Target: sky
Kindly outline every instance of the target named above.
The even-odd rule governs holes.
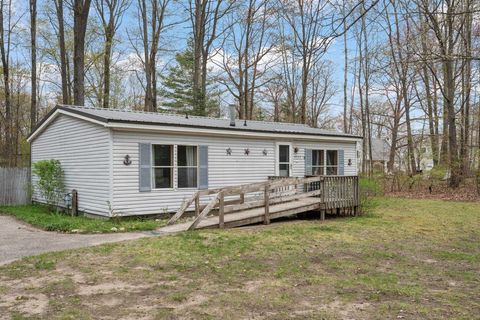
[[[337,93],[330,102],[330,114],[337,115],[343,112],[343,87],[344,57],[343,52],[344,48],[343,37],[339,37],[333,41],[324,55],[323,60],[328,60],[332,62],[334,72],[332,77],[337,88]],[[161,63],[173,61],[174,51],[180,51],[184,49],[186,45],[186,41],[191,29],[190,23],[187,19],[186,8],[181,7],[177,4],[170,9],[177,14],[183,12],[182,17],[176,17],[177,20],[183,19],[184,23],[176,26],[167,31],[166,36],[167,41],[163,41],[160,48],[169,51],[170,53],[161,52],[159,58]],[[136,0],[133,0],[129,8],[125,14],[118,32],[118,36],[121,41],[117,45],[115,49],[125,64],[129,64],[131,60],[135,55],[131,47],[128,37],[138,25]],[[20,23],[26,31],[28,30],[29,24],[28,3],[23,0],[13,0],[15,8],[20,12],[25,12],[22,16]],[[349,52],[350,59],[354,59],[356,44],[351,32],[347,43]],[[41,13],[47,7],[52,6],[51,0],[39,0],[38,8],[40,17],[45,16]],[[92,7],[90,13],[90,18],[97,18],[96,10]],[[48,80],[55,80],[59,76],[51,75]],[[349,88],[352,80],[352,76],[349,72]],[[27,62],[29,57],[24,53],[24,58]],[[67,20],[72,20],[72,18],[67,16]]]

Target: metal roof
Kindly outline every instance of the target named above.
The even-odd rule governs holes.
[[[160,113],[127,110],[95,108],[76,106],[58,105],[53,111],[42,120],[42,122],[52,114],[56,109],[60,109],[94,119],[102,122],[109,123],[113,122],[154,125],[165,125],[185,127],[190,127],[231,130],[295,134],[300,134],[317,135],[360,138],[360,136],[352,135],[339,132],[314,128],[301,124],[273,122],[247,120],[245,125],[245,120],[236,120],[235,126],[230,126],[230,120],[224,118],[202,117],[197,116]],[[37,129],[41,124],[40,122]]]

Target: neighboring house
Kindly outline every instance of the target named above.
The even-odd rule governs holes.
[[[415,150],[416,155],[415,155],[417,163],[417,168],[420,170],[425,171],[431,171],[434,165],[433,157],[431,148],[429,144],[429,141],[426,141],[426,143],[424,143]]]
[[[372,158],[371,162],[372,162],[374,170],[380,170],[383,172],[387,172],[387,165],[389,158],[389,153],[390,147],[385,139],[372,138],[371,140],[372,154]],[[367,158],[366,162],[368,167],[370,163],[370,159],[368,159],[369,155],[367,153]]]
[[[57,106],[42,120],[28,139],[31,144],[32,163],[46,159],[59,159],[65,174],[65,183],[68,192],[77,189],[79,210],[91,214],[106,216],[155,214],[177,210],[185,198],[190,197],[196,190],[265,181],[270,176],[292,176],[301,177],[314,174],[357,175],[356,145],[361,137],[312,128],[305,125],[163,114],[70,106]],[[38,193],[34,191],[33,200],[43,202]]]

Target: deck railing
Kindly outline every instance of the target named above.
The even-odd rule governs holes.
[[[278,179],[249,184],[197,191],[191,198],[186,200],[174,216],[169,220],[168,224],[172,224],[178,220],[188,209],[193,203],[195,206],[195,218],[189,229],[195,229],[202,219],[203,219],[215,209],[218,209],[219,221],[219,226],[223,227],[225,214],[253,208],[264,207],[264,221],[267,225],[270,221],[269,212],[269,206],[271,205],[320,195],[320,190],[311,190],[309,191],[301,187],[307,184],[314,183],[319,181],[324,178],[317,176],[312,177],[294,177]],[[200,204],[200,197],[211,197],[207,204],[203,205]],[[290,189],[288,193],[278,191]],[[231,198],[226,201],[226,197]]]
[[[201,220],[214,212],[218,213],[219,219],[219,227],[224,227],[225,214],[261,207],[264,207],[264,223],[268,224],[270,220],[269,206],[276,204],[298,200],[309,197],[319,197],[322,204],[321,215],[323,220],[326,211],[336,209],[338,214],[343,209],[355,214],[359,205],[358,176],[318,176],[296,177],[281,177],[271,176],[267,181],[242,185],[197,191],[193,196],[185,201],[174,216],[169,220],[168,224],[174,224],[188,209],[193,203],[195,208],[195,218],[189,229],[195,229]],[[208,197],[208,202],[202,205],[200,201],[202,197]]]
[[[306,187],[307,191],[320,190],[320,197],[321,197],[326,209],[345,208],[353,208],[355,211],[360,204],[359,191],[358,176],[321,176],[323,179],[307,184]],[[306,177],[312,177],[311,175]]]

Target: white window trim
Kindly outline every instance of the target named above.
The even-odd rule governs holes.
[[[200,172],[199,167],[199,145],[195,144],[189,144],[185,143],[179,144],[152,143],[151,144],[151,169],[152,173],[151,182],[151,191],[168,191],[187,190],[198,190],[199,186],[199,176]],[[197,187],[193,187],[179,188],[178,185],[178,150],[178,146],[193,146],[197,148]],[[172,166],[154,166],[154,145],[165,145],[173,147],[173,160]],[[172,187],[164,188],[155,188],[155,175],[154,168],[172,168]],[[193,168],[193,166],[180,166],[180,168]]]

